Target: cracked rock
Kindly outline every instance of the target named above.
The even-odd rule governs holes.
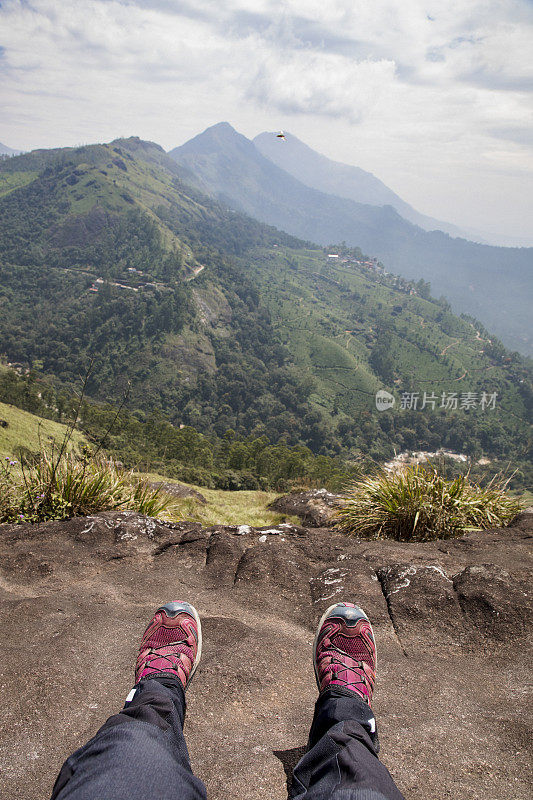
[[[210,800],[241,800],[253,793],[257,800],[287,800],[285,765],[292,765],[305,748],[317,693],[310,651],[318,619],[335,601],[353,601],[367,612],[376,635],[378,662],[375,702],[384,761],[405,797],[422,800],[465,796],[472,800],[531,800],[530,737],[531,703],[526,691],[531,669],[531,598],[533,514],[524,514],[510,528],[468,533],[458,539],[430,542],[362,541],[333,530],[281,524],[260,529],[245,525],[204,527],[195,522],[166,523],[130,512],[113,512],[59,522],[0,526],[0,624],[2,629],[0,795],[25,800],[49,796],[62,761],[118,710],[131,687],[137,646],[151,614],[165,601],[184,599],[198,607],[204,629],[202,661],[188,695],[187,742],[196,774],[206,783]]]

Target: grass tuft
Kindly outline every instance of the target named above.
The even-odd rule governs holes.
[[[158,516],[165,512],[173,512],[174,500],[159,489],[151,487],[145,482],[111,461],[96,458],[80,459],[71,454],[55,457],[53,453],[42,452],[34,462],[20,465],[13,459],[5,459],[0,469],[0,522],[21,523],[36,523],[54,519],[59,520],[91,514],[101,511],[129,509],[150,516]]]
[[[417,465],[404,470],[389,474],[382,472],[355,482],[348,489],[336,513],[336,525],[346,532],[365,538],[374,539],[390,538],[402,541],[424,541],[440,538],[449,538],[460,535],[468,528],[487,528],[504,526],[510,523],[521,510],[520,501],[506,493],[507,481],[496,478],[484,487],[471,483],[467,474],[446,480],[432,465]]]

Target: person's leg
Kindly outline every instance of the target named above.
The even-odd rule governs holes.
[[[379,747],[375,719],[370,706],[375,678],[376,652],[373,632],[370,623],[362,610],[350,603],[342,603],[330,607],[320,621],[313,648],[315,673],[319,691],[307,751],[294,770],[291,794],[292,800],[403,800],[388,771],[377,757]]]
[[[171,800],[205,800],[205,786],[192,774],[183,728],[186,707],[184,691],[190,683],[199,661],[201,652],[201,627],[197,611],[187,603],[169,603],[157,610],[144,634],[136,666],[136,684],[120,713],[111,717],[89,742],[67,759],[55,783],[51,800]]]

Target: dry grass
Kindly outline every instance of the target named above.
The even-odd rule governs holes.
[[[206,526],[219,525],[235,525],[246,524],[255,527],[259,527],[278,524],[283,521],[299,522],[298,518],[285,515],[270,510],[266,507],[278,497],[279,493],[260,491],[234,491],[212,490],[195,486],[188,486],[202,494],[208,502],[205,506],[199,500],[193,497],[176,500],[173,513],[175,519],[186,519],[199,522]],[[183,485],[187,485],[180,481],[172,481],[160,475],[152,474],[142,474],[142,478],[151,481],[161,481]]]

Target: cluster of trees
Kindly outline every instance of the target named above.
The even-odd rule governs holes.
[[[1,370],[0,375],[0,400],[47,418],[68,423],[78,415],[78,426],[95,446],[102,446],[106,452],[129,468],[156,472],[210,488],[236,489],[273,489],[283,491],[297,485],[324,486],[335,492],[390,455],[390,439],[397,439],[405,449],[425,449],[431,452],[442,447],[456,451],[465,449],[465,440],[470,434],[470,423],[460,414],[437,416],[437,430],[427,424],[426,414],[404,411],[403,425],[397,431],[398,416],[364,414],[358,429],[344,421],[337,435],[367,455],[349,459],[346,449],[338,455],[318,455],[302,444],[290,445],[284,436],[272,440],[266,435],[239,436],[229,427],[223,434],[203,433],[190,426],[177,427],[161,414],[149,414],[85,400],[80,408],[76,396],[41,379],[34,373],[20,376],[12,370]],[[503,457],[481,467],[476,462],[480,452],[474,452],[468,465],[450,461],[445,466],[450,475],[469,469],[474,479],[483,480],[502,470],[512,475],[511,488],[529,488],[533,479],[530,443],[524,442],[519,452],[512,453],[512,469]],[[496,438],[504,448],[506,438],[505,431],[497,420],[486,418],[479,432],[485,451]]]
[[[127,463],[158,465],[180,473],[195,469],[198,482],[239,483],[227,475],[247,476],[248,484],[317,477],[325,464],[333,476],[351,474],[351,460],[366,455],[378,460],[389,458],[394,450],[444,447],[469,453],[524,459],[529,445],[524,436],[524,420],[502,414],[393,412],[381,414],[346,402],[340,393],[332,413],[323,413],[317,401],[314,381],[295,367],[290,351],[283,346],[261,297],[260,284],[253,270],[254,249],[267,246],[295,247],[286,257],[288,275],[298,269],[298,240],[216,203],[183,184],[173,169],[169,192],[154,209],[155,218],[139,208],[130,193],[107,179],[108,159],[126,176],[132,158],[124,147],[83,148],[70,154],[40,157],[38,178],[0,200],[0,327],[1,355],[54,378],[55,395],[43,405],[61,417],[67,414],[70,393],[93,362],[87,386],[88,395],[101,402],[115,401],[129,382],[128,413],[123,411],[105,445]],[[416,358],[443,359],[441,340],[429,326],[407,332],[408,320],[371,289],[360,295],[345,284],[337,298],[359,316],[370,367],[388,385],[402,377],[390,346],[391,337],[417,340]],[[223,293],[232,320],[209,326],[199,321],[192,287]],[[402,296],[399,302],[429,306],[447,335],[464,334],[464,324],[442,304]],[[214,357],[210,368],[186,368],[188,342],[193,335],[204,337]],[[105,430],[105,406],[87,404],[82,422],[94,439]],[[184,266],[190,252],[206,268],[192,284],[184,282]],[[493,339],[489,356],[508,371],[509,354]],[[532,404],[528,381],[518,383],[518,362],[515,382],[522,398]],[[96,200],[104,189],[113,193],[113,212]],[[72,196],[87,206],[72,213]],[[345,252],[360,261],[364,256],[357,247]],[[429,295],[429,286],[419,281],[417,294]],[[100,275],[105,281],[91,294],[91,284]],[[136,291],[115,285],[129,281]],[[335,336],[332,322],[325,335]],[[492,388],[505,391],[505,383]],[[300,314],[309,313],[304,303]]]
[[[186,284],[176,283],[164,291],[154,290],[135,292],[104,283],[94,295],[88,291],[93,279],[85,275],[54,269],[43,271],[41,267],[17,266],[0,262],[0,300],[3,310],[0,320],[0,335],[3,353],[12,361],[35,367],[67,383],[79,380],[79,376],[85,374],[92,358],[96,355],[89,391],[99,394],[104,384],[115,389],[116,383],[108,384],[110,374],[128,379],[136,354],[144,348],[147,342],[160,339],[165,333],[174,333],[181,330],[190,313],[190,303]]]
[[[94,447],[102,447],[108,454],[128,467],[147,472],[157,471],[168,476],[208,487],[232,490],[245,489],[268,489],[285,490],[294,485],[326,486],[335,490],[361,473],[362,462],[347,462],[339,458],[317,455],[303,445],[290,445],[280,439],[274,444],[265,436],[240,437],[230,428],[223,435],[203,434],[190,426],[176,427],[160,414],[145,414],[85,400],[80,405],[77,397],[42,380],[33,373],[18,375],[14,370],[1,370],[0,375],[0,400],[46,418],[68,423],[77,417],[77,427],[83,431]],[[25,457],[31,457],[32,453],[24,452]]]

